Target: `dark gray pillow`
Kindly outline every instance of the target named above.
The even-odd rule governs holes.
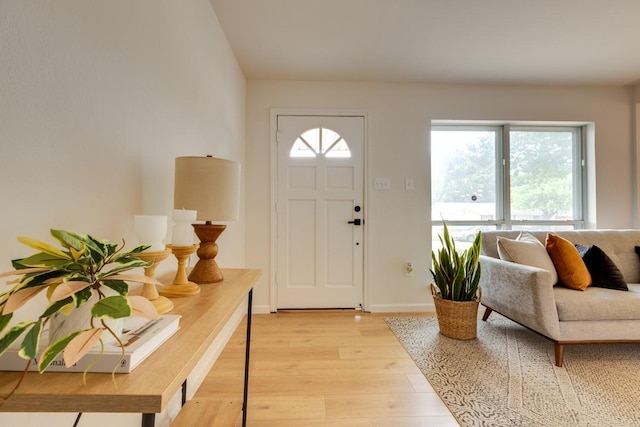
[[[624,291],[628,291],[628,287],[623,275],[614,262],[606,254],[602,249],[594,245],[587,246],[581,245],[575,245],[592,277],[592,286]],[[640,251],[640,247],[636,247],[636,252]]]

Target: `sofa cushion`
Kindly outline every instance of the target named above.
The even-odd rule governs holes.
[[[557,283],[558,277],[556,270],[546,249],[542,243],[533,236],[523,231],[516,240],[503,237],[497,237],[497,248],[500,259],[543,269],[549,271],[552,276],[552,283]]]
[[[640,284],[633,284],[628,284],[629,292],[620,292],[615,290],[590,286],[583,292],[579,294],[579,303],[576,303],[576,292],[570,289],[562,287],[555,287],[554,292],[558,313],[559,321],[568,321],[587,320],[591,321],[606,320],[640,320]]]
[[[606,254],[602,249],[595,245],[586,246],[577,244],[576,248],[580,254],[592,278],[592,286],[601,287],[624,291],[628,291],[628,286],[621,271],[611,259]]]
[[[590,273],[575,246],[567,240],[554,234],[549,233],[546,238],[545,246],[556,270],[560,281],[563,285],[571,289],[584,291],[590,285],[592,281]]]
[[[640,283],[640,258],[635,251],[635,246],[640,246],[640,229],[631,229],[609,230],[581,230],[553,231],[553,233],[570,241],[575,244],[590,245],[596,245],[606,253],[621,271],[627,283]],[[489,230],[482,233],[482,253],[499,259],[497,249],[496,240],[498,236],[516,239],[520,231],[510,230]],[[544,242],[548,231],[533,231],[531,232],[539,241]]]

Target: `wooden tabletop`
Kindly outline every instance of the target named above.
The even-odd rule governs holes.
[[[81,373],[44,373],[30,372],[16,393],[0,407],[2,412],[118,412],[159,413],[163,411],[170,400],[180,388],[182,384],[255,284],[260,274],[260,270],[236,269],[223,269],[224,282],[212,284],[203,284],[199,295],[172,299],[176,307],[170,314],[181,314],[180,330],[153,353],[130,374],[116,374],[117,387],[113,384],[111,374],[91,373],[87,374],[87,385],[83,385]],[[20,377],[21,372],[0,372],[0,395],[8,395]]]

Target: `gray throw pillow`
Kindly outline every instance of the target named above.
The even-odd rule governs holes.
[[[558,283],[558,275],[551,259],[544,245],[534,236],[529,233],[523,232],[516,240],[500,237],[497,238],[497,248],[500,259],[543,269],[549,271],[552,277],[552,284]]]

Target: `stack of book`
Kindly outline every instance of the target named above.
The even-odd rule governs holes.
[[[67,368],[64,362],[62,353],[55,359],[47,369],[47,372],[83,372],[91,365],[89,372],[104,372],[129,373],[160,346],[179,329],[180,315],[165,314],[156,320],[150,320],[139,317],[132,317],[125,319],[121,340],[124,346],[124,356],[121,348],[117,342],[105,345],[101,357],[99,345],[93,349],[79,360],[76,364]],[[18,348],[9,348],[0,358],[0,371],[23,371],[28,362],[30,371],[37,371],[38,359],[26,360],[18,356]]]

